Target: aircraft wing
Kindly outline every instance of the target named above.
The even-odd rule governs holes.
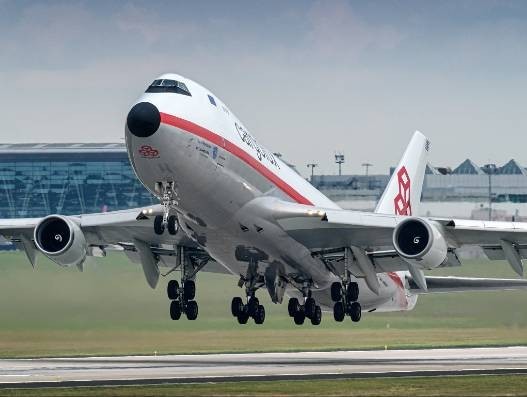
[[[461,292],[472,291],[514,290],[521,289],[527,289],[527,280],[511,279],[470,278],[462,277],[434,277],[426,276],[427,287],[427,291],[423,291],[410,277],[408,280],[411,292],[416,294],[435,293]]]
[[[347,247],[356,247],[353,256],[357,259],[367,257],[364,265],[355,269],[355,274],[361,276],[365,274],[364,268],[370,266],[377,273],[404,270],[412,270],[404,259],[398,255],[393,246],[393,233],[397,225],[409,217],[395,215],[333,209],[318,208],[276,201],[258,204],[269,211],[274,208],[273,216],[286,233],[312,251],[313,255],[319,255],[323,258],[328,258],[337,263],[342,260],[343,250]],[[517,274],[523,277],[523,268],[522,259],[527,258],[527,223],[507,222],[495,222],[419,217],[423,221],[436,225],[443,235],[448,245],[448,259],[443,266],[461,266],[455,250],[464,245],[479,245],[491,260],[506,259]]]
[[[174,236],[165,233],[160,236],[155,234],[153,226],[154,216],[163,213],[160,204],[146,208],[140,208],[103,213],[72,216],[64,216],[79,226],[86,241],[88,256],[105,256],[107,251],[123,251],[131,261],[141,264],[150,287],[155,287],[159,277],[161,268],[175,269],[179,263],[176,245],[184,247],[193,264],[201,270],[219,273],[230,273],[215,261],[189,237],[182,230]],[[30,262],[35,266],[37,250],[33,241],[35,228],[43,218],[24,218],[20,219],[0,219],[0,236],[16,244],[18,248],[25,251]],[[82,261],[78,266],[82,271]]]

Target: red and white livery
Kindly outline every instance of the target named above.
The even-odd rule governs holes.
[[[343,210],[309,183],[272,151],[261,145],[248,129],[216,95],[196,82],[176,74],[166,74],[156,78],[130,109],[125,126],[126,145],[134,171],[146,188],[160,200],[160,204],[150,208],[74,216],[51,215],[42,219],[0,220],[0,233],[20,245],[34,265],[38,251],[63,266],[75,265],[82,269],[85,258],[90,255],[104,255],[110,248],[124,251],[131,260],[141,263],[148,283],[153,287],[157,285],[161,267],[178,268],[182,278],[168,282],[167,292],[171,317],[177,321],[184,313],[191,321],[198,317],[195,279],[200,271],[232,273],[243,291],[231,301],[232,314],[242,325],[252,318],[258,325],[265,321],[265,309],[258,299],[258,292],[265,289],[274,303],[287,302],[288,312],[296,324],[303,324],[307,319],[314,325],[320,324],[323,311],[329,311],[337,322],[349,317],[355,322],[361,319],[362,312],[411,310],[421,293],[527,288],[525,280],[437,277],[425,276],[423,271],[441,267],[461,265],[455,250],[466,244],[480,245],[491,259],[506,259],[519,275],[523,276],[522,260],[527,253],[527,224],[428,218],[419,216],[420,199],[430,143],[422,133],[415,132],[383,195],[373,213]]]

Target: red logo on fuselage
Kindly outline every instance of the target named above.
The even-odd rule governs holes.
[[[394,199],[395,209],[395,215],[412,215],[411,205],[410,200],[410,189],[411,183],[410,178],[407,171],[404,165],[397,173],[399,191]]]
[[[149,145],[143,145],[138,149],[138,153],[144,158],[155,158],[159,157],[159,150],[156,149]]]

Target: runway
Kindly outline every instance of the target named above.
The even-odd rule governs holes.
[[[226,381],[255,380],[323,379],[379,377],[460,375],[469,374],[527,373],[527,347],[506,347],[500,348],[444,349],[364,351],[227,354],[147,356],[29,359],[0,359],[0,387],[28,387],[106,385],[219,382]]]

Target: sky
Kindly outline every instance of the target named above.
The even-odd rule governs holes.
[[[258,140],[272,151],[281,153],[305,175],[309,174],[306,163],[319,163],[316,173],[335,174],[334,154],[341,151],[346,157],[343,173],[361,173],[365,161],[374,164],[369,173],[386,173],[396,163],[415,129],[427,135],[432,143],[431,162],[437,166],[455,166],[468,157],[480,164],[491,162],[501,164],[513,157],[527,167],[527,1],[388,1],[305,0],[273,1],[48,1],[0,0],[0,143],[25,142],[122,142],[127,110],[158,74],[175,71],[202,84],[223,100]]]

